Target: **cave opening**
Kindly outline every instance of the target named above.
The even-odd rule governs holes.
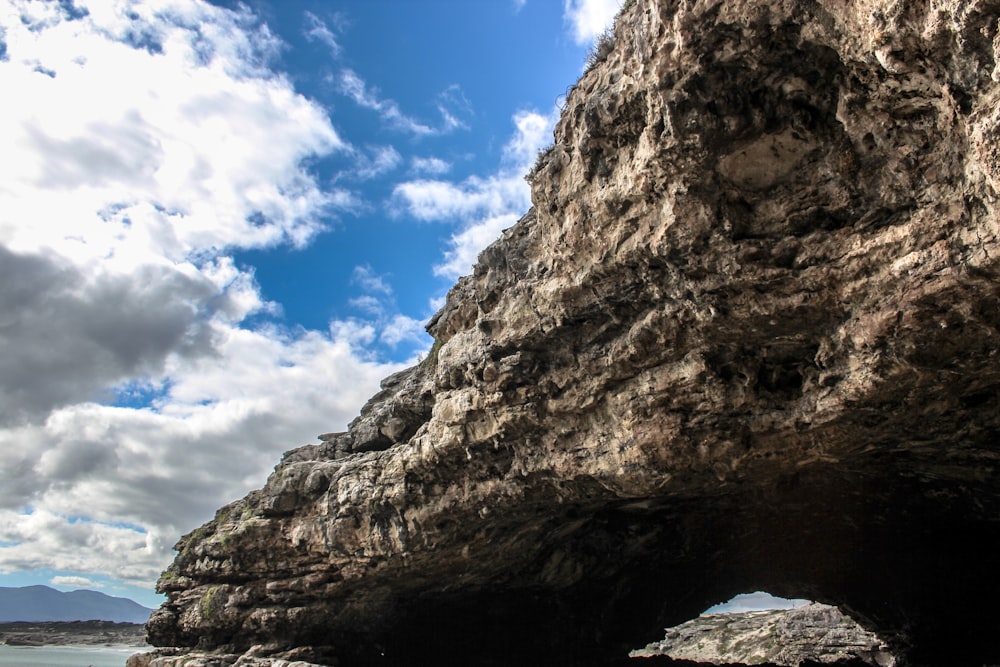
[[[608,502],[594,486],[587,501],[491,516],[475,528],[485,532],[490,551],[472,552],[461,560],[463,579],[455,579],[446,590],[411,579],[408,594],[385,600],[394,607],[390,625],[370,629],[380,648],[379,655],[350,654],[351,664],[440,664],[442,655],[459,655],[470,664],[592,664],[646,667],[652,664],[700,664],[660,656],[640,660],[628,654],[663,639],[665,628],[677,628],[740,592],[765,591],[782,598],[811,600],[831,605],[879,638],[864,656],[843,656],[839,665],[976,666],[995,663],[996,647],[991,641],[993,591],[1000,590],[994,556],[1000,546],[1000,513],[986,503],[986,489],[996,478],[984,470],[958,487],[942,468],[931,478],[874,448],[840,462],[810,461],[793,469],[761,467],[746,484],[733,484],[710,497],[667,497]],[[477,565],[501,557],[516,565],[518,578],[478,578]],[[748,664],[778,657],[768,653],[744,657]],[[363,637],[346,645],[369,646],[375,643]]]

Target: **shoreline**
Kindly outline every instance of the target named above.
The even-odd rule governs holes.
[[[13,648],[50,647],[104,648],[111,649],[118,647],[125,649],[145,650],[148,646],[145,640],[145,628],[143,624],[105,621],[76,621],[72,622],[22,622],[0,623],[0,644]]]
[[[0,644],[0,665],[8,667],[123,667],[136,655],[140,655],[146,651],[143,647],[119,645],[114,646],[82,645],[9,646]]]

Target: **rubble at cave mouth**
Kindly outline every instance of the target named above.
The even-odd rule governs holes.
[[[775,665],[782,667],[798,667],[802,665],[862,665],[868,667],[895,667],[896,661],[889,648],[876,634],[863,629],[855,621],[835,607],[801,600],[800,604],[786,605],[780,608],[742,610],[704,613],[696,618],[666,630],[664,638],[628,653],[633,658],[666,657],[679,662],[720,665],[724,664]]]

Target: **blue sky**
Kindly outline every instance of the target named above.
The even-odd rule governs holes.
[[[618,10],[618,0],[390,0],[205,2],[201,0],[0,0],[0,155],[0,492],[0,587],[44,583],[65,589],[93,588],[155,606],[152,584],[171,558],[175,540],[211,517],[216,508],[261,486],[282,452],[346,426],[383,377],[415,361],[430,345],[422,326],[480,250],[531,206],[523,176],[550,137],[561,97],[580,75],[590,46]]]
[[[511,183],[521,189],[522,155],[511,160],[504,152],[517,131],[515,115],[532,113],[544,122],[529,142],[548,141],[558,97],[578,75],[587,44],[575,41],[560,2],[515,3],[503,0],[475,2],[390,2],[386,0],[337,6],[324,2],[300,2],[295,13],[262,4],[257,9],[290,46],[281,52],[278,63],[292,75],[297,90],[326,107],[353,148],[314,165],[319,176],[352,193],[359,205],[342,216],[332,233],[324,234],[304,249],[285,248],[237,255],[238,259],[256,267],[256,275],[268,296],[282,304],[286,318],[309,327],[323,328],[328,320],[359,317],[359,300],[371,295],[355,272],[359,266],[392,288],[392,305],[405,315],[425,320],[460,271],[443,267],[452,237],[467,223],[496,214],[522,213],[525,201],[510,201],[502,211],[460,207],[455,213],[434,201],[417,216],[406,193],[429,192],[430,182],[445,182],[471,194],[480,191],[471,179],[490,178],[507,166]],[[329,299],[330,284],[348,285],[340,299]],[[399,357],[399,350],[381,350],[387,355]],[[302,288],[314,293],[303,299]]]

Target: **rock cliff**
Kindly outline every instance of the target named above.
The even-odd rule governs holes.
[[[865,630],[834,607],[816,603],[793,609],[705,615],[666,630],[666,637],[642,649],[630,652],[633,657],[648,657],[667,655],[673,658],[708,664],[773,664],[788,667],[796,667],[805,662],[827,664],[850,660],[875,667],[893,667],[894,659],[877,636]]]
[[[1000,584],[995,558],[1000,542],[1000,246],[997,194],[1000,189],[1000,0],[636,0],[627,3],[611,42],[569,94],[553,142],[530,175],[534,207],[481,256],[473,274],[460,280],[428,327],[436,342],[426,361],[387,380],[347,431],[287,453],[263,488],[220,510],[213,521],[185,536],[159,586],[169,599],[147,624],[150,643],[239,656],[345,664],[592,664],[614,662],[721,599],[752,589],[836,604],[887,641],[907,664],[979,665],[1000,660],[992,609]]]

